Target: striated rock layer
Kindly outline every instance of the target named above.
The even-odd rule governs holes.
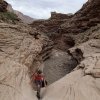
[[[36,68],[35,67],[33,64],[34,61],[37,57],[40,52],[41,52],[43,44],[43,39],[40,35],[39,39],[35,39],[33,36],[29,35],[31,28],[22,24],[15,25],[4,23],[0,23],[0,100],[26,100],[28,99],[33,100],[37,100],[35,96],[35,92],[32,90],[32,86],[31,86],[29,74],[30,70],[30,67]]]
[[[65,33],[72,33],[77,34],[81,32],[83,32],[92,27],[98,25],[96,24],[100,23],[100,13],[99,15],[100,11],[100,0],[90,0],[85,4],[84,4],[82,8],[77,12],[76,13],[71,19],[67,21],[63,24],[62,24],[60,29],[59,30],[60,32]]]
[[[34,21],[31,25],[31,26],[36,28],[36,29],[41,31],[45,33],[47,35],[53,40],[55,44],[58,49],[60,48],[64,50],[65,52],[66,48],[64,47],[70,48],[68,47],[72,47],[75,45],[68,45],[70,44],[74,41],[75,37],[75,34],[76,35],[80,34],[86,31],[87,30],[91,29],[92,27],[97,26],[100,22],[100,0],[88,0],[82,7],[82,8],[73,15],[61,14],[54,12],[51,13],[51,17],[47,20],[40,20]],[[72,41],[69,42],[69,37],[70,37]],[[66,41],[68,40],[68,42],[64,42]],[[68,39],[66,38],[67,36],[68,38]],[[74,36],[72,36],[73,34]]]

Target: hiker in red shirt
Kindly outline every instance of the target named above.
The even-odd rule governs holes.
[[[45,85],[44,80],[44,76],[41,70],[37,70],[39,71],[35,71],[37,72],[33,75],[32,76],[37,88],[37,97],[40,98],[40,92],[42,87],[45,87],[44,83]]]
[[[45,79],[42,71],[41,70],[37,70],[32,76],[32,81],[35,82],[37,90],[37,96],[40,100],[40,94],[41,88],[46,86],[47,85],[47,81]]]
[[[43,74],[41,70],[38,70],[36,74],[33,76],[35,77],[33,77],[37,86],[40,85],[41,88],[42,86],[42,82],[44,79],[44,78]]]

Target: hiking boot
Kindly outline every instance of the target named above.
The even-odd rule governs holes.
[[[37,92],[37,98],[40,99],[40,94],[41,93]]]

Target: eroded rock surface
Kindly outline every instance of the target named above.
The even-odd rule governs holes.
[[[36,58],[41,51],[42,49],[43,44],[42,41],[42,37],[38,38],[40,39],[35,39],[35,38],[29,35],[29,33],[30,27],[26,26],[22,24],[17,25],[13,25],[5,23],[0,23],[0,99],[3,100],[26,100],[28,99],[33,100],[37,100],[35,94],[35,93],[32,89],[30,81],[29,72],[30,66],[33,66],[34,59],[36,59]]]
[[[100,24],[100,13],[99,15],[100,11],[100,1],[98,0],[89,0],[88,2],[84,4],[82,8],[77,12],[76,13],[71,19],[67,21],[63,24],[62,24],[60,29],[59,27],[60,32],[65,33],[72,33],[77,34],[81,32],[83,32],[94,26],[96,26],[99,22]]]
[[[75,35],[79,35],[79,34],[83,33],[83,35],[78,38],[77,39],[77,40],[81,37],[87,36],[86,39],[86,41],[89,40],[87,35],[86,33],[84,36],[84,31],[85,33],[87,29],[88,30],[95,26],[97,26],[100,22],[100,1],[98,0],[88,0],[82,7],[82,8],[73,15],[72,15],[68,17],[68,15],[56,13],[54,12],[51,13],[51,18],[50,18],[47,20],[38,20],[34,22],[33,22],[31,26],[37,28],[37,30],[39,30],[45,33],[51,38],[49,39],[52,39],[57,46],[62,45],[63,40],[63,36],[67,35],[69,36],[74,35],[73,37],[75,37]],[[58,41],[54,41],[57,40],[59,39],[59,44],[58,42],[57,44]]]
[[[75,59],[69,55],[67,55],[69,54],[60,50],[52,50],[52,52],[50,58],[45,61],[44,64],[44,70],[43,71],[45,75],[46,79],[48,82],[48,84],[50,84],[58,80],[63,77],[67,74],[71,72],[77,65],[78,64],[76,60],[77,59]]]
[[[43,92],[44,98],[43,100],[80,100],[78,99],[83,100],[100,100],[100,90],[99,92],[100,86],[99,87],[100,81],[100,40],[96,39],[98,40],[91,40],[85,43],[84,43],[81,45],[74,48],[70,49],[70,51],[73,55],[73,51],[74,53],[76,48],[80,48],[84,53],[84,55],[85,59],[77,66],[77,68],[73,69],[75,70],[58,81],[48,87],[46,93],[45,91]]]

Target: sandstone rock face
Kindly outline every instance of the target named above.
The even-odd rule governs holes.
[[[89,1],[85,4],[83,6],[71,19],[67,21],[63,24],[62,24],[60,29],[59,30],[63,33],[72,33],[77,34],[81,32],[83,32],[92,27],[98,25],[96,24],[100,23],[100,13],[99,15],[100,11],[100,1],[98,0],[93,0]]]
[[[25,100],[29,99],[32,100],[37,100],[35,96],[35,92],[32,90],[32,86],[31,86],[29,74],[30,70],[30,67],[35,67],[33,64],[34,61],[40,52],[41,52],[43,44],[42,41],[43,40],[41,36],[39,39],[35,39],[35,38],[29,35],[29,30],[30,32],[31,28],[25,25],[21,24],[17,25],[13,25],[5,23],[0,23],[0,99],[3,100]]]
[[[78,46],[74,48],[70,49],[70,51],[72,54],[74,53],[76,48],[80,48],[84,53],[84,58],[85,58],[77,67],[77,68],[73,69],[75,70],[58,81],[51,85],[44,91],[43,92],[43,96],[44,96],[43,100],[100,100],[100,90],[99,92],[100,86],[99,87],[100,81],[100,51],[99,53],[100,49],[100,40],[91,40],[87,42],[82,44],[83,45]]]
[[[51,13],[51,18],[47,19],[49,20],[36,21],[32,23],[32,27],[38,28],[36,29],[39,30],[47,34],[50,38],[51,39],[52,39],[57,46],[58,48],[60,44],[61,45],[64,44],[63,40],[63,36],[66,35],[67,35],[74,39],[74,38],[78,36],[75,36],[76,35],[79,35],[77,34],[82,33],[82,36],[79,36],[77,37],[87,36],[86,39],[86,40],[84,38],[84,41],[86,41],[89,40],[88,37],[85,32],[93,27],[98,25],[100,22],[100,1],[98,0],[89,0],[89,1],[85,3],[81,9],[69,18],[67,16],[69,15],[65,15],[54,12]],[[73,37],[70,35],[74,35],[74,36]],[[59,42],[59,43],[56,42],[60,41]],[[78,41],[78,38],[77,39]]]

